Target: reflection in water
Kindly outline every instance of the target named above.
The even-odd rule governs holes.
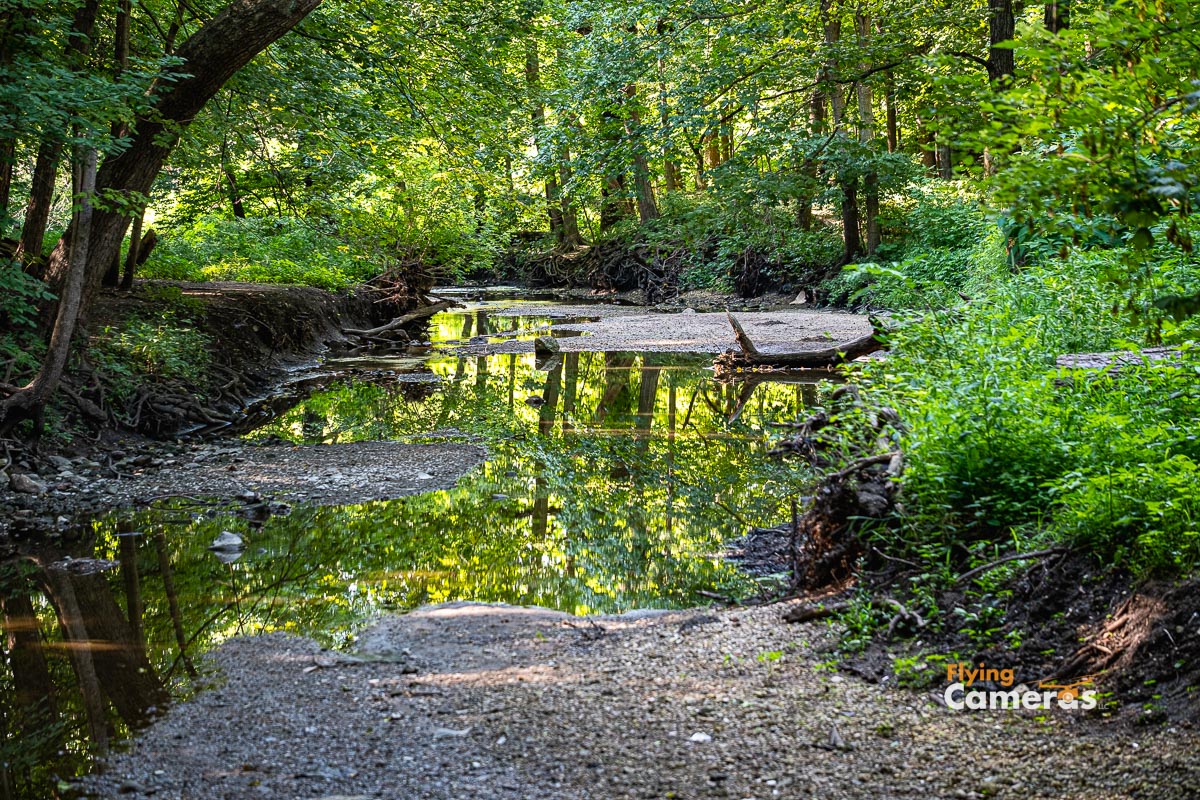
[[[86,752],[124,737],[166,701],[167,687],[177,694],[193,684],[196,654],[233,635],[283,629],[309,635],[331,646],[351,646],[357,629],[379,612],[456,599],[543,605],[582,614],[702,603],[704,593],[740,594],[754,590],[751,582],[713,554],[748,525],[776,523],[780,499],[795,491],[806,476],[764,457],[771,423],[794,418],[817,400],[815,384],[753,380],[723,385],[712,380],[708,356],[623,353],[565,353],[543,363],[528,355],[463,356],[444,346],[425,358],[372,356],[370,380],[349,380],[328,364],[339,379],[273,410],[274,418],[249,436],[302,442],[479,437],[489,445],[490,459],[451,489],[391,501],[323,508],[300,506],[283,516],[265,516],[260,508],[213,507],[178,498],[143,511],[112,514],[86,524],[73,552],[26,552],[2,565],[0,592],[7,660],[0,673],[5,734],[2,797],[45,797],[53,773],[70,774],[86,767]],[[432,341],[475,342],[517,337],[550,324],[549,318],[488,317],[482,307],[433,319]],[[206,548],[223,530],[239,534],[248,547],[236,563],[223,564]],[[414,373],[438,380],[413,383]]]

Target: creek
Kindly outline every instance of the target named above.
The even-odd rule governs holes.
[[[784,499],[809,477],[802,468],[766,456],[775,435],[772,424],[792,420],[818,401],[815,378],[719,383],[713,379],[710,354],[571,351],[543,360],[531,353],[471,354],[464,347],[529,339],[564,321],[542,314],[539,304],[488,297],[432,318],[427,344],[384,354],[329,357],[285,391],[253,407],[233,434],[255,442],[331,443],[370,440],[483,443],[490,457],[447,490],[349,506],[299,505],[289,508],[178,498],[80,521],[61,544],[31,546],[3,564],[1,575],[7,660],[0,670],[0,708],[5,726],[2,797],[42,797],[62,778],[87,770],[98,747],[116,746],[147,720],[204,683],[202,654],[230,637],[282,630],[314,638],[326,647],[353,650],[357,633],[379,615],[452,599],[536,605],[582,614],[694,606],[717,596],[745,597],[761,587],[722,556],[724,545],[754,526],[771,526],[785,518]],[[208,546],[224,531],[240,535],[247,547],[235,557],[219,557]]]

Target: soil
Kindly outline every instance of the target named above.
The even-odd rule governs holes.
[[[120,407],[113,407],[112,391],[104,389],[107,378],[99,369],[78,387],[78,393],[112,418],[124,421],[121,427],[156,437],[170,436],[203,425],[213,425],[237,417],[246,404],[285,376],[287,369],[308,363],[330,348],[351,344],[341,331],[343,327],[370,326],[390,319],[401,309],[393,302],[379,302],[367,292],[337,294],[310,287],[222,282],[137,281],[133,293],[105,290],[91,311],[87,329],[94,335],[130,317],[157,318],[166,307],[209,339],[211,361],[198,381],[148,380]]]
[[[215,687],[170,710],[126,751],[106,759],[103,772],[80,779],[77,786],[91,797],[216,798],[591,798],[827,797],[834,798],[1192,798],[1200,791],[1199,735],[1187,726],[1135,728],[1087,718],[1080,712],[954,712],[929,693],[867,682],[822,668],[837,632],[822,623],[784,625],[781,606],[578,619],[539,609],[451,603],[384,620],[362,635],[357,654],[322,652],[313,642],[280,634],[231,640],[208,657]]]
[[[1152,725],[1168,721],[1200,725],[1200,702],[1195,687],[1200,686],[1200,579],[1177,583],[1139,582],[1127,572],[1106,567],[1080,554],[1065,553],[1038,560],[1026,569],[1019,569],[986,596],[959,586],[936,596],[941,631],[904,630],[892,640],[883,634],[873,639],[862,652],[845,655],[838,664],[847,672],[875,684],[896,681],[896,659],[920,659],[926,656],[956,653],[968,662],[1015,668],[1018,674],[1064,682],[1092,679],[1096,687],[1118,701],[1114,719],[1135,725]],[[786,525],[754,530],[730,544],[726,556],[751,575],[768,576],[791,571],[791,529]],[[1000,623],[986,638],[979,637],[977,619],[999,600]],[[874,575],[863,589],[895,583],[895,575]]]

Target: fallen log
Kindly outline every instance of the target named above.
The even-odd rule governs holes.
[[[873,332],[869,335],[827,348],[817,350],[782,353],[763,353],[758,350],[740,323],[732,314],[727,312],[727,316],[735,334],[735,338],[747,362],[755,366],[770,366],[794,368],[817,368],[834,366],[879,349],[883,346],[880,337],[881,330],[872,318]]]
[[[422,307],[398,317],[383,325],[372,329],[343,329],[343,334],[365,337],[375,336],[402,326],[414,321],[431,316],[456,304],[450,300],[444,300]]]

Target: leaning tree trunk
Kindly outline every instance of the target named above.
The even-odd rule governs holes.
[[[154,113],[138,119],[132,143],[124,152],[106,159],[98,173],[97,188],[108,195],[147,195],[181,133],[228,80],[260,52],[292,28],[320,4],[321,0],[236,0],[180,46],[174,55],[183,62],[176,69],[178,80],[155,85]],[[90,238],[91,260],[85,278],[82,304],[85,308],[124,237],[130,218],[118,210],[97,211]],[[47,281],[54,291],[65,283],[70,268],[67,247],[61,241],[50,255],[47,270]]]
[[[235,0],[180,47],[175,55],[181,60],[177,81],[157,84],[153,114],[138,119],[129,149],[107,159],[96,174],[94,149],[83,172],[93,191],[82,188],[85,196],[81,211],[52,252],[47,263],[47,282],[58,297],[48,354],[34,382],[10,395],[0,407],[0,434],[23,419],[32,418],[40,425],[40,411],[61,380],[78,317],[82,314],[120,248],[130,219],[122,210],[93,210],[89,198],[97,191],[133,199],[147,194],[181,133],[230,77],[318,6],[322,0]]]
[[[29,384],[10,395],[0,406],[0,435],[5,435],[23,420],[32,419],[35,426],[34,437],[40,436],[45,405],[61,381],[82,304],[86,274],[89,265],[91,235],[95,213],[93,202],[97,183],[97,150],[93,147],[79,146],[75,162],[77,177],[73,183],[81,199],[79,208],[64,238],[70,241],[57,309],[47,353],[36,376]]]

